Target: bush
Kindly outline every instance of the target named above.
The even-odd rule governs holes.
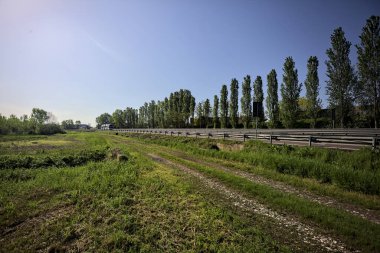
[[[62,167],[66,166],[71,167],[82,165],[90,161],[94,161],[96,162],[104,160],[106,157],[106,150],[83,150],[75,154],[63,155],[55,154],[57,155],[34,156],[9,155],[0,156],[0,168],[3,169],[28,168],[41,168],[54,166],[57,167]]]
[[[50,135],[59,133],[62,134],[66,132],[60,127],[60,125],[53,123],[49,123],[51,124],[47,124],[39,125],[37,129],[37,133],[43,135]]]

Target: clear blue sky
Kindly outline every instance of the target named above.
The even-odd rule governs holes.
[[[287,55],[294,58],[301,83],[305,81],[307,57],[315,54],[320,60],[319,74],[321,87],[320,95],[326,106],[325,85],[325,51],[330,45],[330,34],[340,25],[353,45],[358,44],[361,31],[369,15],[380,15],[380,1],[359,0],[355,1],[312,0],[286,1],[224,0],[64,0],[0,0],[0,113],[7,116],[12,113],[17,115],[30,114],[33,107],[42,108],[56,115],[58,120],[71,119],[94,125],[96,116],[129,106],[137,108],[148,100],[161,100],[171,92],[183,88],[191,90],[198,102],[219,93],[223,83],[229,85],[232,78],[238,78],[240,87],[244,76],[248,74],[254,79],[258,75],[262,75],[266,94],[266,76],[273,67],[277,72],[280,85],[282,79],[282,66]],[[356,50],[352,45],[351,50],[352,61],[356,62]]]

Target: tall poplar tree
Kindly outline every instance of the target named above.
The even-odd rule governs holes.
[[[327,49],[326,53],[329,59],[326,61],[327,69],[327,75],[329,79],[326,82],[326,92],[328,96],[328,100],[331,108],[336,110],[336,117],[339,121],[341,127],[345,127],[352,111],[353,105],[353,90],[355,83],[355,79],[354,71],[349,56],[351,43],[345,38],[345,34],[341,27],[335,29],[331,37],[331,48]]]
[[[229,109],[228,102],[228,93],[227,86],[224,84],[221,89],[220,102],[220,114],[221,124],[221,128],[227,128],[228,120],[228,107]]]
[[[214,129],[217,127],[218,123],[218,118],[219,112],[218,114],[219,108],[219,100],[217,95],[214,95],[213,113],[213,125]]]
[[[300,95],[301,85],[298,81],[298,72],[295,67],[295,63],[292,57],[286,57],[283,69],[284,73],[283,76],[283,81],[281,85],[282,104],[281,113],[281,118],[283,125],[287,128],[295,128],[299,112],[298,100]]]
[[[208,128],[209,121],[211,109],[210,100],[208,99],[206,99],[203,106],[205,121],[205,127]]]
[[[197,113],[198,123],[200,128],[202,128],[202,118],[204,117],[203,114],[204,112],[203,107],[203,103],[201,102],[200,101],[197,105],[196,109]]]
[[[252,115],[252,103],[251,90],[252,92],[251,83],[251,79],[249,75],[247,75],[244,79],[242,85],[242,89],[241,108],[242,119],[243,123],[245,129],[246,128],[248,127],[251,121]]]
[[[191,117],[193,121],[193,124],[195,124],[195,112],[196,102],[195,97],[192,96],[191,98],[190,105],[190,111]]]
[[[230,114],[230,120],[232,127],[232,128],[236,128],[238,123],[238,88],[239,88],[237,79],[233,78],[231,81],[230,88],[230,111],[229,116]]]
[[[253,102],[258,102],[263,103],[264,99],[263,87],[262,80],[261,76],[257,76],[253,85],[254,92],[253,97]],[[264,121],[264,114],[263,110],[262,110],[259,116],[259,121]]]
[[[318,111],[320,110],[321,106],[321,100],[318,98],[319,94],[319,85],[318,68],[319,62],[317,57],[315,56],[310,56],[308,60],[307,67],[307,74],[305,82],[306,92],[306,102],[307,100],[306,109],[307,115],[313,120],[312,127],[314,128],[316,124],[316,122],[318,115]]]
[[[379,26],[380,16],[370,16],[362,30],[360,45],[356,45],[358,57],[359,93],[360,101],[364,109],[367,108],[372,118],[374,128],[379,128],[380,114],[380,24]]]
[[[269,120],[269,125],[272,129],[273,128],[279,127],[279,114],[278,93],[278,87],[277,76],[276,72],[273,68],[269,74],[268,73],[267,80],[268,84],[267,85],[267,96],[266,103]]]

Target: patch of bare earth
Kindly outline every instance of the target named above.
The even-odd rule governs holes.
[[[350,203],[344,203],[337,200],[331,197],[318,195],[304,189],[295,188],[284,183],[272,180],[267,178],[243,171],[226,167],[216,163],[208,162],[203,160],[197,159],[186,154],[181,152],[176,151],[171,153],[176,155],[176,156],[189,161],[198,163],[207,166],[219,169],[225,172],[230,173],[249,180],[250,182],[266,185],[283,192],[292,194],[297,196],[319,204],[340,209],[357,216],[377,224],[380,224],[380,216],[378,211],[374,210],[367,209]]]
[[[224,196],[230,202],[235,206],[245,211],[247,211],[270,218],[280,227],[285,228],[289,231],[289,235],[292,235],[299,239],[301,244],[307,244],[312,246],[321,248],[322,251],[345,252],[352,252],[341,241],[328,235],[322,234],[316,231],[316,229],[309,225],[301,222],[297,218],[283,215],[274,211],[262,204],[251,198],[247,198],[237,191],[231,189],[217,181],[209,178],[194,169],[175,163],[154,154],[148,154],[154,161],[168,165],[177,168],[190,175],[198,179],[205,186]]]

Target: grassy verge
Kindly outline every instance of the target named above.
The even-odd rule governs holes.
[[[344,238],[344,241],[355,248],[359,248],[366,252],[377,252],[380,248],[380,226],[344,212],[303,199],[290,194],[286,194],[267,186],[253,183],[246,179],[215,169],[192,162],[161,152],[160,155],[168,159],[176,161],[182,164],[198,170],[208,175],[216,178],[226,184],[234,188],[247,193],[280,211],[286,210],[288,213],[292,213],[302,217],[303,219],[308,220],[320,225],[328,230],[332,230],[334,234]]]
[[[380,152],[367,149],[351,152],[332,150],[317,148],[282,146],[273,146],[259,142],[245,142],[243,151],[223,151],[218,148],[218,142],[229,144],[234,142],[225,141],[179,137],[174,138],[155,135],[130,135],[147,142],[185,150],[199,155],[247,163],[253,166],[261,166],[266,169],[270,169],[279,173],[293,175],[304,178],[313,178],[323,183],[333,184],[343,189],[353,191],[376,195],[380,195]]]
[[[297,188],[306,189],[317,194],[333,197],[341,201],[350,203],[374,210],[380,210],[380,200],[379,195],[370,195],[359,192],[344,189],[338,185],[331,183],[325,183],[312,178],[306,178],[288,174],[281,173],[277,171],[260,166],[254,165],[248,161],[232,160],[229,159],[230,153],[237,153],[242,151],[231,152],[215,150],[216,144],[214,140],[181,138],[170,138],[154,135],[150,136],[140,135],[126,135],[132,137],[131,141],[137,141],[137,143],[154,144],[168,148],[168,151],[175,149],[197,157],[201,156],[204,161],[215,162],[225,166],[250,172],[256,174],[291,185]],[[226,141],[227,145],[235,144],[234,142],[230,142]]]

